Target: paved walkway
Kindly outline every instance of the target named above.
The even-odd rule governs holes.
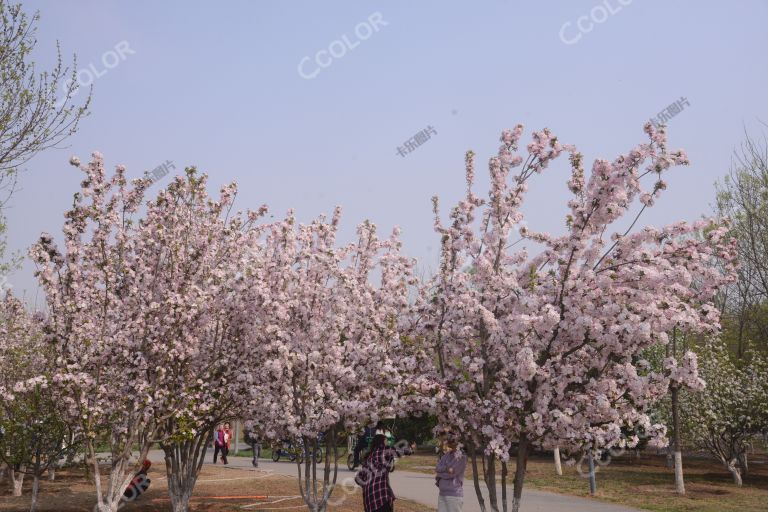
[[[521,512],[640,512],[636,509],[602,502],[594,500],[529,489],[524,489]],[[437,509],[437,489],[434,484],[434,478],[428,474],[396,470],[390,476],[391,485],[396,495]],[[270,460],[260,459],[259,469],[293,477],[297,476],[296,463],[284,462],[275,463]],[[465,480],[465,500],[463,512],[480,512],[480,508],[475,494],[471,476]],[[228,466],[240,469],[252,468],[251,458],[230,456]],[[345,467],[339,467],[338,482],[352,482],[354,474]],[[148,456],[152,462],[163,462],[163,452],[152,450]],[[509,503],[511,507],[512,487],[508,486]],[[213,456],[208,453],[208,464]],[[501,496],[500,487],[496,492]],[[335,497],[339,489],[333,492]]]

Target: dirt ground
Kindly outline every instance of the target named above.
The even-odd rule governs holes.
[[[768,511],[768,457],[764,454],[752,458],[751,475],[746,478],[742,488],[735,487],[729,474],[716,462],[703,458],[687,457],[685,461],[687,495],[682,497],[674,494],[674,474],[666,465],[663,457],[645,454],[639,459],[625,455],[614,459],[598,471],[598,499],[661,512],[739,512]],[[196,512],[305,510],[295,479],[258,470],[205,465],[200,476],[191,504],[191,510]],[[95,501],[93,486],[85,480],[83,471],[58,471],[56,482],[41,481],[40,511],[48,512],[92,512]],[[535,455],[530,458],[525,487],[580,496],[589,496],[588,483],[573,466],[564,466],[564,476],[556,476],[550,456]],[[161,512],[170,510],[163,463],[155,463],[149,473],[152,483],[150,489],[135,502],[126,504],[120,511]],[[0,512],[29,510],[31,479],[25,478],[23,497],[13,498],[7,481],[0,482]],[[343,512],[362,511],[363,507],[359,490],[347,496],[337,488],[330,510]],[[399,469],[431,473],[434,469],[435,455],[415,455],[398,461]],[[433,509],[405,500],[397,500],[396,505],[398,512],[426,512]]]
[[[238,469],[221,466],[204,465],[191,502],[191,511],[199,512],[306,510],[306,506],[300,496],[296,479],[253,469]],[[86,481],[83,471],[59,470],[55,482],[41,481],[40,510],[46,512],[92,512],[95,501],[94,486]],[[147,476],[151,479],[151,488],[134,502],[125,504],[120,511],[131,512],[162,512],[171,510],[163,463],[154,463]],[[32,478],[25,478],[22,497],[12,497],[8,481],[0,482],[0,511],[29,511]],[[358,512],[363,510],[362,497],[357,489],[354,494],[334,493],[331,499],[334,504],[330,510],[342,512]],[[397,500],[396,505],[398,512],[426,512],[433,509],[405,500]]]

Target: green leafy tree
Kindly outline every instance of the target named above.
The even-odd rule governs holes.
[[[17,475],[15,482],[22,483],[18,476],[29,475],[33,478],[30,512],[37,511],[40,478],[45,472],[52,469],[59,460],[75,449],[73,445],[67,444],[67,440],[72,438],[73,433],[70,427],[57,412],[58,402],[43,381],[34,384],[17,395],[14,400],[6,403],[0,423],[2,430],[0,437],[0,459],[11,467]]]

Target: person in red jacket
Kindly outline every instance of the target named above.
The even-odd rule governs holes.
[[[223,430],[223,443],[222,458],[223,464],[228,464],[227,456],[228,456],[232,438],[232,431],[229,423],[225,423]]]
[[[150,460],[145,459],[143,462],[142,467],[136,474],[125,490],[124,493],[124,497],[125,501],[133,501],[150,487],[151,480],[146,476],[151,464]]]

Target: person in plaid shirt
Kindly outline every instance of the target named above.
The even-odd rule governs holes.
[[[386,446],[386,437],[382,434],[376,434],[373,439],[370,452],[366,458],[360,471],[356,476],[355,481],[363,488],[364,512],[392,512],[395,498],[389,482],[389,469],[396,455],[395,450]]]

